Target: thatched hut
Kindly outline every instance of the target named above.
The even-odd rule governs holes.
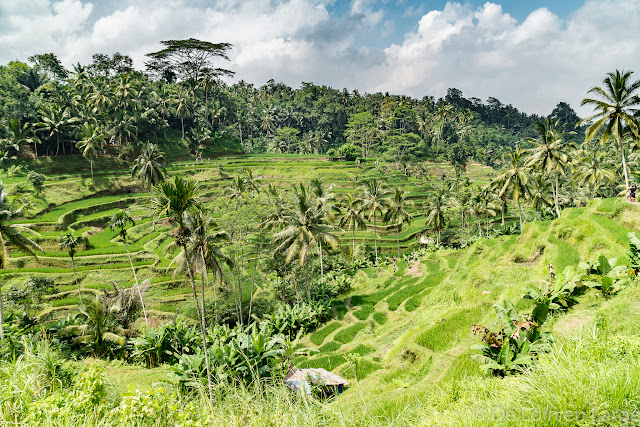
[[[292,368],[285,377],[284,384],[290,389],[297,392],[302,390],[307,394],[311,393],[312,388],[319,388],[321,395],[328,396],[337,393],[342,393],[343,389],[349,384],[346,380],[322,368],[312,368],[304,369]]]

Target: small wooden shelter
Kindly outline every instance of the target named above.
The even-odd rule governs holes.
[[[307,394],[311,393],[312,387],[319,387],[321,392],[325,397],[335,393],[342,393],[344,387],[348,386],[349,383],[344,379],[322,368],[316,368],[300,369],[293,367],[288,373],[284,379],[285,386],[294,391],[303,391]]]

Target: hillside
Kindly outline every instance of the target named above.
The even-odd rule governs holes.
[[[395,274],[391,266],[361,270],[357,275],[356,288],[339,309],[340,317],[305,339],[305,345],[320,349],[318,354],[308,359],[299,359],[300,366],[331,368],[354,380],[355,365],[343,356],[352,352],[364,356],[358,367],[358,382],[334,403],[353,420],[361,418],[371,421],[378,416],[388,420],[400,417],[399,425],[411,425],[410,419],[425,410],[425,402],[442,397],[442,393],[456,393],[452,388],[486,390],[499,388],[500,379],[483,377],[476,362],[470,358],[472,344],[479,342],[479,337],[471,335],[471,325],[478,324],[495,327],[496,318],[491,306],[498,301],[510,298],[522,312],[531,304],[521,298],[526,285],[535,284],[548,277],[548,264],[552,263],[557,271],[593,258],[597,252],[623,259],[628,247],[627,232],[640,228],[640,206],[627,204],[618,199],[593,200],[586,208],[566,209],[559,220],[527,224],[522,235],[479,240],[467,249],[455,251],[441,250],[419,258],[409,271],[403,261]],[[550,331],[557,337],[576,337],[591,329],[598,320],[610,335],[636,336],[639,322],[637,315],[639,290],[634,284],[610,299],[603,299],[596,290],[586,290],[578,299],[579,303],[547,324]],[[438,423],[436,418],[422,421],[429,425]]]

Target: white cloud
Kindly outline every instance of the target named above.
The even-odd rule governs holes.
[[[491,95],[530,112],[548,114],[558,101],[565,100],[577,108],[587,89],[601,82],[606,72],[619,68],[632,69],[638,66],[637,59],[640,55],[640,8],[636,0],[590,0],[564,22],[545,8],[534,10],[521,24],[503,11],[498,4],[486,3],[475,11],[471,6],[450,2],[440,11],[431,11],[423,16],[416,31],[408,34],[400,45],[393,45],[385,49],[386,63],[372,72],[385,78],[378,80],[374,87],[378,90],[401,92],[417,96],[427,93],[442,96],[450,86],[459,88],[467,95],[485,99]]]
[[[390,33],[395,25],[372,0],[352,0],[345,16],[330,16],[327,6],[335,0],[221,0],[216,2],[185,0],[119,0],[107,14],[105,5],[93,0],[105,16],[92,16],[93,4],[86,0],[0,0],[0,65],[14,59],[24,60],[34,53],[55,52],[67,66],[77,62],[88,63],[95,52],[110,53],[117,51],[131,56],[138,68],[142,68],[146,53],[160,49],[160,40],[192,37],[234,43],[230,62],[222,65],[236,71],[236,78],[262,85],[269,77],[296,87],[303,81],[369,91],[403,93],[418,97],[426,95],[444,96],[448,87],[458,87],[466,95],[484,99],[493,96],[527,111],[546,114],[561,100],[570,102],[575,109],[588,88],[600,83],[608,70],[637,68],[640,54],[640,7],[637,0],[590,0],[565,21],[543,8],[534,11],[521,23],[503,11],[499,4],[487,2],[481,7],[452,2],[442,9],[425,13],[403,40],[384,49],[363,45],[359,41],[371,36]]]

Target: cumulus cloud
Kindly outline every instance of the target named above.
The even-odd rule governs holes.
[[[640,54],[640,11],[637,0],[590,0],[566,19],[561,19],[545,8],[534,10],[521,22],[504,12],[499,4],[488,2],[479,7],[460,2],[449,2],[441,9],[418,14],[412,30],[385,48],[380,45],[398,23],[385,16],[384,8],[397,7],[386,1],[352,0],[344,14],[329,13],[334,0],[120,0],[102,3],[97,0],[0,0],[0,64],[15,59],[24,60],[33,53],[55,52],[66,65],[90,62],[93,52],[130,54],[138,68],[142,68],[146,53],[160,49],[160,40],[194,37],[205,40],[232,42],[231,62],[222,65],[236,72],[236,78],[261,85],[270,78],[296,86],[305,81],[364,91],[387,91],[421,97],[425,95],[443,96],[449,87],[460,88],[466,96],[485,98],[492,96],[530,112],[546,114],[561,100],[570,102],[575,108],[588,88],[599,83],[607,72],[617,68],[634,69]]]
[[[479,8],[450,2],[441,10],[429,12],[420,19],[417,30],[407,34],[402,44],[394,44],[385,49],[386,63],[371,72],[386,77],[375,83],[375,89],[407,93],[416,96],[428,93],[440,96],[445,94],[448,87],[460,88],[466,95],[485,99],[492,96],[534,113],[548,114],[558,101],[565,100],[577,107],[587,89],[599,83],[607,72],[620,68],[631,69],[638,66],[637,58],[640,54],[640,8],[635,0],[590,0],[564,22],[544,7],[536,10],[520,23],[502,10],[500,5],[488,2]]]

